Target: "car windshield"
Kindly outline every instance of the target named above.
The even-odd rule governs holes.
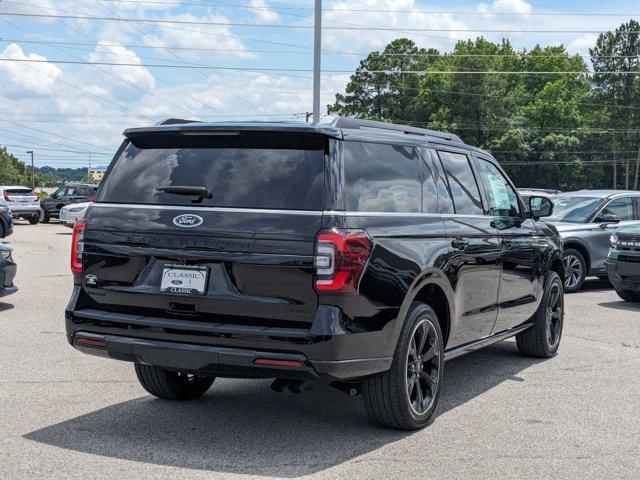
[[[553,198],[554,207],[553,214],[545,220],[574,223],[584,223],[596,210],[598,206],[602,203],[602,199],[590,197],[560,197]]]

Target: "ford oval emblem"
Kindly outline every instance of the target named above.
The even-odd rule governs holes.
[[[171,283],[175,285],[181,285],[183,282],[180,280],[172,280]]]
[[[176,226],[186,228],[190,228],[200,226],[204,222],[203,218],[197,215],[191,214],[183,214],[174,218],[173,222]]]

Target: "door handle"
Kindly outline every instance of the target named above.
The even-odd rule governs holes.
[[[453,240],[452,239],[451,246],[454,248],[458,250],[462,250],[466,249],[469,245],[469,241],[465,240],[461,238],[457,238]]]

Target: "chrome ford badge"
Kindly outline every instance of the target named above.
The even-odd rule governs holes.
[[[203,218],[197,215],[191,214],[184,214],[177,216],[173,219],[173,223],[178,227],[189,228],[200,226],[203,222]]]

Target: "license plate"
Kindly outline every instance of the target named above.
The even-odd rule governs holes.
[[[208,267],[203,266],[164,265],[160,289],[164,292],[187,294],[205,294],[207,285],[208,273]]]

